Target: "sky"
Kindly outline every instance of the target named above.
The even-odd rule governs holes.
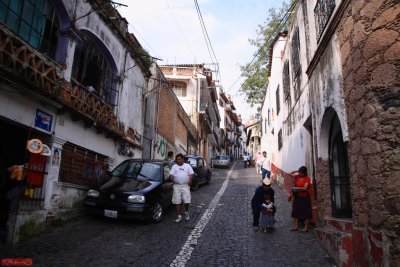
[[[197,0],[211,45],[215,54],[214,58],[211,48],[207,50],[207,45],[196,9],[195,0],[115,0],[114,2],[123,4],[129,7],[121,6],[116,8],[129,23],[128,28],[130,32],[134,34],[144,48],[154,57],[159,58],[158,65],[173,64],[187,64],[218,63],[219,69],[219,75],[212,74],[214,78],[222,86],[225,93],[231,95],[237,114],[241,114],[244,124],[256,111],[256,107],[250,107],[244,100],[244,95],[239,92],[240,87],[244,80],[241,76],[240,65],[245,65],[253,59],[256,48],[249,43],[249,39],[257,38],[258,25],[265,25],[269,8],[280,8],[285,0]]]

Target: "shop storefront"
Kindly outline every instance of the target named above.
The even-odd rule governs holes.
[[[0,178],[1,206],[0,211],[1,243],[11,242],[15,225],[16,217],[19,212],[26,212],[42,209],[44,202],[44,185],[48,161],[51,155],[51,151],[49,147],[50,135],[36,129],[28,127],[4,118],[0,118],[0,129],[2,129],[3,141],[0,147]],[[44,118],[40,118],[46,120],[50,117]]]

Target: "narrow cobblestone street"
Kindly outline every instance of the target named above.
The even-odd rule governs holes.
[[[173,208],[168,209],[165,219],[159,224],[93,218],[84,216],[73,222],[11,247],[5,248],[1,253],[1,258],[32,258],[34,266],[261,266],[336,266],[316,240],[312,231],[307,233],[291,232],[290,206],[283,191],[274,184],[277,210],[276,216],[277,222],[275,231],[271,233],[253,232],[250,202],[255,189],[260,184],[260,179],[253,168],[244,169],[239,160],[231,171],[223,169],[213,169],[213,179],[210,185],[202,186],[192,194],[191,220],[189,222],[173,223],[175,215]]]
[[[253,232],[252,226],[252,218],[250,202],[256,188],[260,183],[260,178],[255,172],[254,168],[243,169],[240,160],[236,165],[229,182],[228,186],[220,200],[219,204],[193,252],[187,266],[334,266],[335,264],[317,242],[312,231],[307,233],[291,232],[290,203],[288,203],[286,194],[277,186],[273,185],[277,210],[276,217],[277,223],[274,233]]]

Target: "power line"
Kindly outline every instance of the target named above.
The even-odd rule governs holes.
[[[181,35],[189,51],[192,55],[193,56],[195,57],[195,55],[192,50],[190,46],[189,46],[184,34],[183,33],[183,32],[175,16],[175,15],[168,2],[168,0],[166,0],[166,3],[169,10],[174,20],[175,24],[176,24]]]
[[[197,0],[194,0],[195,5],[197,13],[199,18],[200,24],[206,44],[209,55],[212,63],[214,63],[211,53],[211,51],[212,47],[208,37],[207,31],[203,20],[201,12],[199,6],[197,2]]]
[[[285,24],[288,18],[288,15],[295,6],[297,4],[298,0],[295,0],[289,8],[285,14],[282,18],[277,25],[270,34],[262,47],[258,49],[257,53],[256,53],[251,61],[247,65],[242,72],[242,73],[248,69],[254,61],[259,55],[262,50],[268,45],[270,40],[277,34],[277,31],[280,27],[283,21],[285,20]],[[241,74],[229,88],[228,91],[232,89],[233,87],[239,80],[242,76]],[[244,84],[243,82],[242,85]]]
[[[219,81],[221,84],[221,75],[220,75],[218,59],[217,58],[210,39],[204,22],[199,5],[198,4],[197,0],[194,0],[195,5],[198,15],[200,22],[201,27],[203,32],[203,35],[205,39],[208,51],[211,61],[216,67],[216,72],[218,78],[219,76]],[[216,62],[217,63],[214,63],[213,58],[213,56]],[[212,51],[212,56],[211,54]]]

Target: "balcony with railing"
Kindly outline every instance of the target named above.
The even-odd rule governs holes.
[[[206,107],[204,111],[200,111],[200,119],[205,129],[207,134],[211,134],[212,133],[213,125],[208,109]]]
[[[234,139],[230,137],[227,136],[225,139],[226,146],[227,145],[233,145],[234,143]]]
[[[212,133],[216,141],[216,147],[219,147],[220,146],[219,142],[220,144],[219,140],[218,135],[214,129],[213,132],[214,133]]]
[[[4,26],[0,24],[0,78],[6,82],[15,85],[18,89],[42,99],[55,103],[61,106],[60,108],[69,110],[77,119],[81,119],[99,129],[107,132],[111,135],[127,141],[133,146],[140,147],[136,132],[130,128],[136,134],[132,135],[132,131],[125,132],[113,111],[113,107],[102,99],[89,91],[87,88],[75,81],[68,82],[62,78],[62,68],[52,60],[46,56],[38,52],[29,45],[23,41],[12,32]]]
[[[227,123],[226,122],[225,127],[226,131],[229,132],[233,132],[234,130],[234,128],[231,124]]]
[[[242,130],[238,128],[236,128],[235,131],[235,135],[240,136],[241,136],[242,132]]]

